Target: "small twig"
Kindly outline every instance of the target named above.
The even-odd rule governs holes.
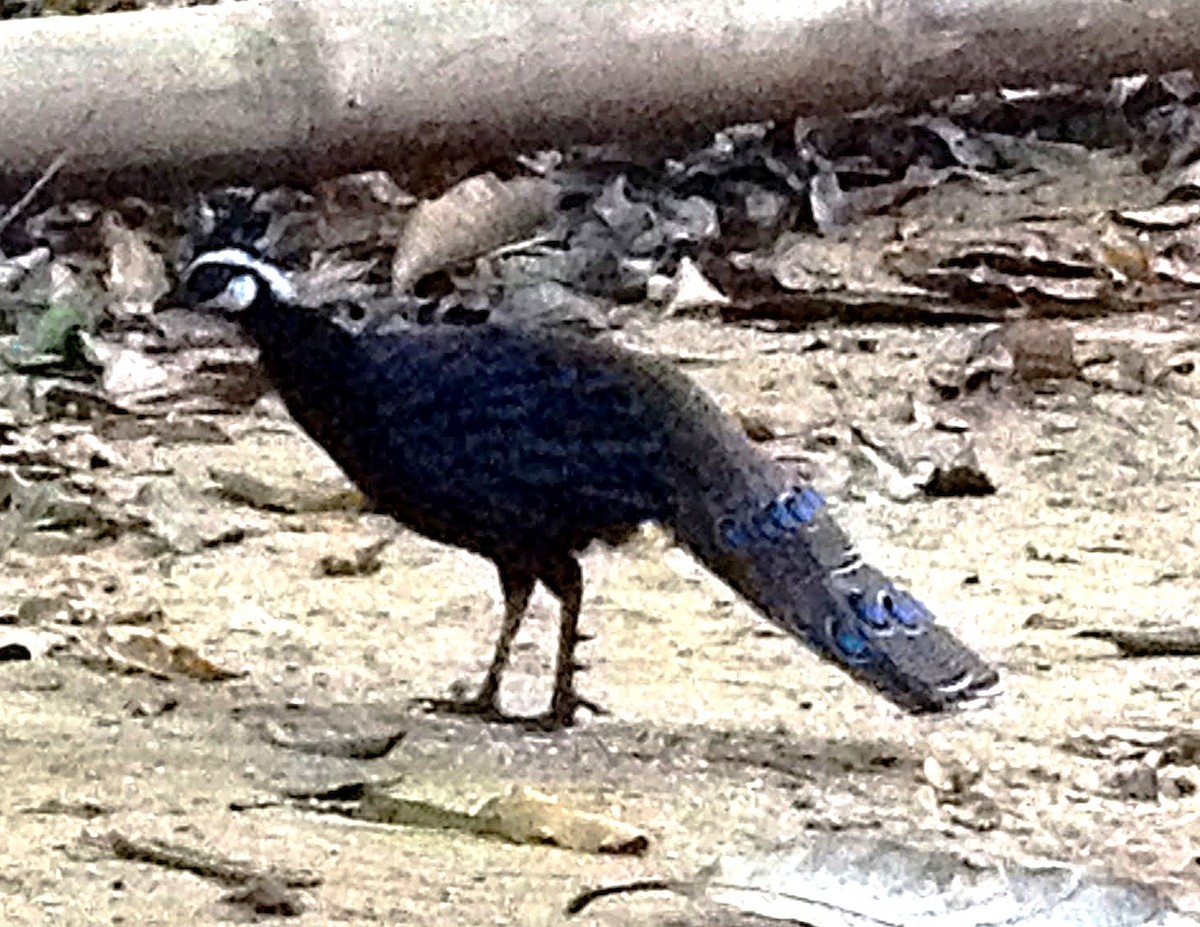
[[[40,192],[63,168],[75,154],[75,146],[70,146],[59,153],[28,191],[0,217],[0,236],[4,233],[8,227],[33,201]],[[95,114],[95,110],[91,109],[85,114],[75,131],[80,131],[90,123]]]
[[[643,880],[593,889],[581,893],[572,898],[565,910],[566,915],[574,915],[583,911],[588,905],[602,897],[619,894],[647,891],[658,891],[679,892],[683,884],[679,881],[659,880]]]
[[[240,886],[266,879],[273,879],[290,888],[308,888],[321,884],[321,877],[306,872],[273,870],[266,873],[252,864],[229,859],[203,849],[172,844],[156,839],[136,840],[114,831],[99,839],[116,858],[154,864],[168,868],[185,871],[229,885]]]
[[[4,233],[7,228],[36,197],[40,192],[67,163],[73,153],[70,148],[60,153],[27,192],[0,217],[0,234]]]
[[[1084,629],[1075,634],[1076,638],[1101,640],[1115,645],[1124,657],[1200,656],[1200,628],[1182,627],[1142,630],[1098,629]]]

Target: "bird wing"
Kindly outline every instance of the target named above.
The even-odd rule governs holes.
[[[439,512],[443,520],[518,537],[530,533],[595,535],[606,527],[636,523],[663,515],[670,492],[664,473],[667,418],[641,368],[588,342],[554,334],[491,326],[434,326],[406,334],[403,343],[368,345],[375,358],[364,368],[375,371],[365,392],[375,399],[366,410],[381,449],[394,469],[382,494],[396,503]]]

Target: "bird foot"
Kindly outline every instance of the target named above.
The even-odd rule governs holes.
[[[576,711],[582,707],[596,716],[604,716],[610,713],[599,704],[569,690],[564,693],[556,692],[553,698],[550,711],[530,719],[526,723],[528,727],[546,731],[557,731],[574,725]]]
[[[564,694],[555,693],[550,711],[531,717],[524,717],[509,715],[502,712],[494,699],[481,694],[469,699],[420,699],[415,703],[430,713],[474,717],[490,723],[517,725],[533,731],[552,732],[573,726],[577,709],[584,708],[596,716],[608,715],[608,711],[596,702],[569,691]]]
[[[494,697],[481,694],[469,699],[419,699],[416,703],[428,713],[475,717],[488,722],[510,722],[512,719],[502,713]]]

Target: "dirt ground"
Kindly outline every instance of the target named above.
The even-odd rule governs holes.
[[[65,656],[0,665],[0,919],[5,925],[184,924],[244,917],[220,901],[224,887],[193,875],[91,853],[81,835],[113,831],[197,845],[262,864],[309,868],[321,876],[296,924],[552,924],[577,890],[628,878],[689,876],[721,854],[762,850],[805,830],[861,830],[1005,860],[1045,857],[1100,865],[1159,884],[1184,908],[1200,911],[1200,776],[1196,756],[1166,756],[1150,794],[1130,787],[1119,752],[1135,735],[1196,729],[1200,712],[1195,658],[1120,659],[1109,644],[1074,638],[1077,629],[1196,622],[1200,528],[1200,371],[1134,392],[1071,383],[1048,395],[1005,393],[937,411],[966,419],[981,465],[999,488],[991,497],[891,501],[845,439],[829,446],[803,440],[817,429],[844,436],[848,422],[904,434],[906,393],[928,400],[928,368],[979,333],[976,329],[822,329],[830,347],[813,351],[813,336],[675,321],[643,331],[662,351],[679,355],[727,407],[756,415],[787,436],[770,448],[825,447],[806,461],[862,547],[1003,668],[1008,693],[992,710],[940,719],[909,719],[770,629],[666,539],[651,533],[624,549],[589,551],[585,605],[582,691],[612,711],[558,735],[423,715],[409,701],[479,681],[499,625],[499,590],[487,563],[402,532],[374,576],[327,578],[315,568],[322,554],[351,552],[387,530],[379,519],[343,514],[268,515],[214,499],[208,505],[251,526],[244,539],[185,556],[152,554],[132,535],[73,556],[10,551],[0,581],[0,611],[12,612],[31,595],[69,592],[117,616],[152,600],[163,606],[166,630],[246,677],[212,684],[103,672]],[[465,808],[512,785],[528,785],[646,829],[652,845],[642,858],[591,855],[423,829],[372,826],[284,806],[230,810],[281,791],[393,776],[397,793]],[[239,469],[270,481],[307,485],[330,477],[331,465],[284,420],[261,417],[219,421],[237,440],[227,445],[115,444],[119,451],[201,485],[210,466]],[[548,700],[557,611],[540,591],[503,692],[509,710],[538,712]],[[273,722],[347,731],[404,726],[409,735],[381,760],[318,757],[275,745],[263,733]],[[1074,327],[1080,345],[1114,340],[1161,353],[1187,348],[1188,326],[1153,316]],[[693,923],[684,900],[639,896],[596,903],[580,923]],[[976,775],[951,801],[929,786],[928,758]],[[1089,750],[1085,734],[1111,737]]]

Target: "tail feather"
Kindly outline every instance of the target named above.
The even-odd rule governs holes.
[[[993,698],[1000,690],[998,671],[937,622],[925,606],[864,561],[826,510],[821,495],[803,486],[766,500],[744,500],[713,518],[708,504],[692,509],[676,528],[681,539],[715,572],[769,618],[854,677],[912,713],[938,712],[975,706]]]

